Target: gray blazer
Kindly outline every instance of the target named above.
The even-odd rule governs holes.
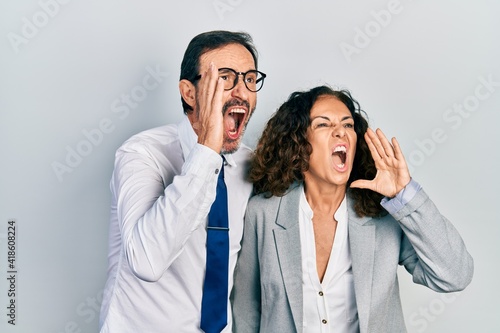
[[[353,203],[348,194],[348,226],[355,294],[359,320],[360,332],[402,333],[406,331],[399,293],[397,269],[402,264],[413,277],[413,281],[439,292],[451,292],[463,290],[470,282],[473,274],[473,261],[456,229],[438,210],[424,191],[420,190],[410,202],[394,216],[388,215],[381,218],[358,217],[352,208]],[[247,208],[242,246],[235,273],[234,286],[231,297],[233,304],[233,331],[239,333],[255,332],[276,333],[302,332],[303,308],[301,249],[298,219],[299,213],[300,187],[296,186],[283,197],[265,198],[261,195],[252,197]]]

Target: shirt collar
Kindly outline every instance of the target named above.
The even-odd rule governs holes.
[[[232,167],[236,167],[237,165],[232,154],[222,154],[224,157],[226,161],[226,164],[230,165]]]
[[[334,216],[335,220],[339,221],[337,222],[339,223],[343,223],[344,225],[347,221],[347,202],[346,197],[345,195],[339,207],[335,213]]]
[[[305,213],[309,220],[311,220],[313,216],[313,212],[310,206],[307,201],[305,194],[303,183],[303,181],[300,185],[301,192],[300,197],[300,207],[304,213]]]

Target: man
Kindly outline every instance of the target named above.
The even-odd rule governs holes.
[[[257,71],[257,53],[249,34],[224,31],[213,31],[197,35],[189,44],[182,61],[179,88],[186,118],[179,124],[164,126],[139,133],[128,140],[118,149],[111,183],[112,199],[108,276],[101,310],[100,331],[116,333],[183,332],[231,332],[231,316],[228,296],[214,298],[223,302],[223,310],[208,316],[208,321],[220,315],[223,326],[217,328],[200,328],[203,316],[202,302],[215,310],[216,302],[203,300],[207,263],[207,217],[215,200],[218,177],[222,171],[228,194],[227,206],[229,225],[229,261],[226,256],[227,285],[222,288],[227,296],[233,284],[232,274],[234,270],[242,236],[244,211],[253,186],[245,180],[247,163],[251,150],[240,143],[246,126],[256,106],[256,93],[262,86],[266,74]]]

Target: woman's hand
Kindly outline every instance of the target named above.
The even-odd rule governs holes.
[[[398,193],[410,182],[410,177],[409,170],[399,144],[395,138],[392,138],[392,144],[388,140],[382,131],[378,128],[375,132],[369,128],[365,134],[365,138],[375,163],[377,171],[375,178],[372,180],[356,180],[350,186],[354,188],[364,188],[372,190],[390,198],[394,197]]]

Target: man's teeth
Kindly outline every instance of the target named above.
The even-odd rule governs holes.
[[[244,114],[246,111],[243,109],[232,109],[229,113],[230,115],[235,113]]]

